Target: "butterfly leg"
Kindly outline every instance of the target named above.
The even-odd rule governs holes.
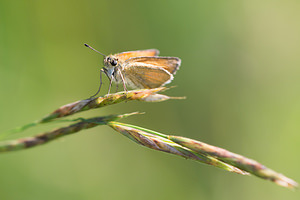
[[[118,68],[119,73],[122,80],[124,90],[127,92],[128,92],[128,91],[125,84],[125,80],[123,75],[120,69]]]
[[[112,86],[112,82],[114,77],[112,76],[110,80],[109,88],[108,91],[107,95],[110,94],[111,86]]]

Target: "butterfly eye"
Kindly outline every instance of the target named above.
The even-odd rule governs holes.
[[[117,65],[117,61],[113,59],[112,61],[111,59],[111,64],[112,66],[116,66]]]

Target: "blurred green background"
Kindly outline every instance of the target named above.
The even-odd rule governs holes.
[[[172,100],[160,103],[128,102],[76,115],[86,117],[140,111],[145,111],[145,115],[131,117],[121,121],[169,134],[180,135],[200,140],[255,159],[295,180],[300,181],[300,48],[300,2],[296,0],[266,1],[249,0],[241,1],[133,1],[98,1],[94,0],[78,1],[12,1],[0,0],[0,78],[1,98],[0,132],[31,122],[44,116],[61,105],[89,97],[97,90],[99,82],[99,70],[102,65],[102,57],[83,46],[86,42],[105,54],[139,49],[158,48],[163,56],[176,56],[182,58],[182,65],[171,85],[179,86],[166,93],[175,96],[187,96],[187,100]],[[299,191],[294,192],[258,178],[238,175],[160,152],[147,149],[137,145],[108,127],[102,126],[75,134],[36,148],[0,155],[0,200],[53,199],[191,199],[300,199]],[[20,137],[35,134],[63,124],[54,124],[35,128],[16,136]],[[107,91],[108,83],[105,78],[102,94]]]

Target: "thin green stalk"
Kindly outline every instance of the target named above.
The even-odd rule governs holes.
[[[107,124],[115,130],[119,132],[133,141],[139,144],[155,150],[157,150],[173,154],[183,157],[187,159],[191,159],[223,169],[232,172],[245,175],[248,173],[217,159],[200,153],[195,152],[189,149],[175,143],[165,137],[166,135],[153,131],[139,127],[127,124],[117,122],[111,121]]]
[[[0,142],[0,153],[5,152],[21,150],[37,146],[38,145],[44,144],[54,140],[63,136],[69,135],[80,131],[84,129],[88,129],[99,125],[104,125],[108,122],[112,120],[115,120],[123,118],[132,115],[137,114],[139,113],[134,113],[119,115],[113,115],[102,117],[91,118],[71,125],[66,127],[61,128],[48,132],[43,133],[35,136],[24,138],[19,139],[15,140],[7,141]]]
[[[217,147],[198,141],[183,137],[167,135],[154,131],[136,126],[112,121],[107,124],[112,127],[112,128],[126,136],[135,142],[142,145],[153,149],[170,153],[191,159],[199,161],[203,163],[215,166],[223,169],[241,174],[252,174],[256,176],[273,182],[283,187],[294,188],[298,187],[298,183],[288,178],[283,175],[268,168],[254,160],[245,157],[231,152],[221,148]]]
[[[62,106],[54,111],[43,118],[34,122],[16,128],[2,133],[0,133],[0,141],[7,136],[12,134],[19,133],[28,129],[29,128],[36,126],[43,123],[47,123],[51,122],[56,119],[72,115],[80,112],[98,108],[119,103],[124,102],[135,100],[146,102],[158,102],[165,101],[171,99],[184,99],[184,97],[170,97],[166,95],[161,94],[157,94],[157,92],[161,92],[167,90],[168,89],[164,87],[149,89],[145,89],[133,90],[125,92],[120,92],[99,97],[82,100],[78,101]]]
[[[296,182],[288,178],[283,175],[272,170],[266,167],[260,163],[256,161],[240,155],[221,148],[188,138],[176,136],[167,136],[170,140],[176,143],[192,150],[196,152],[211,156],[231,165],[248,172],[252,174],[261,178],[269,180],[279,185],[286,187],[293,188],[299,186]]]
[[[149,102],[157,102],[164,101],[170,99],[183,99],[180,97],[171,97],[156,93],[166,90],[165,86],[160,88],[148,89],[143,89],[135,90],[124,92],[120,92],[112,94],[104,95],[106,96],[82,100],[78,101],[62,106],[45,117],[38,121],[38,123],[45,123],[55,119],[71,115],[80,112],[115,104],[122,102],[126,102],[134,100]]]

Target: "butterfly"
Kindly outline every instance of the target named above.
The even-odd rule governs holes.
[[[158,49],[153,49],[130,51],[115,54],[111,54],[107,56],[96,50],[89,45],[85,44],[86,47],[88,47],[104,56],[104,66],[101,70],[110,80],[110,86],[109,84],[108,95],[111,88],[112,82],[116,82],[117,84],[122,83],[125,91],[127,91],[126,85],[134,89],[147,89],[156,88],[164,85],[170,83],[173,79],[176,72],[179,68],[181,64],[181,59],[174,57],[160,57]],[[94,96],[98,94],[101,87],[102,81],[101,80],[100,86],[98,92]]]

